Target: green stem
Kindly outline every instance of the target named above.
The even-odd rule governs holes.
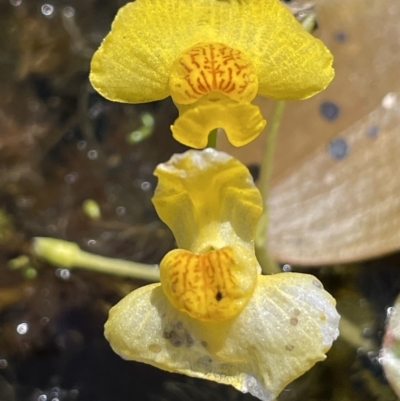
[[[217,142],[217,138],[218,128],[217,128],[213,130],[209,133],[207,147],[216,148]]]
[[[264,209],[257,226],[255,241],[255,250],[257,258],[262,268],[263,273],[276,273],[281,271],[277,263],[270,258],[268,254],[267,244],[268,228],[268,198],[273,165],[273,160],[276,144],[276,140],[283,114],[284,108],[284,101],[277,101],[276,103],[268,126],[264,149],[259,180],[259,188],[263,201]]]
[[[61,240],[52,238],[36,237],[33,243],[33,251],[35,255],[55,265],[69,269],[76,268],[82,268],[98,272],[143,280],[153,282],[159,281],[159,271],[156,265],[150,265],[134,262],[104,257],[99,255],[95,255],[81,250],[76,243]]]
[[[255,241],[255,253],[262,269],[263,273],[277,273],[281,271],[278,264],[268,255],[268,225],[269,221],[268,210],[268,201],[270,185],[277,134],[280,126],[284,109],[284,101],[277,101],[275,105],[269,125],[267,129],[267,135],[265,143],[259,181],[259,187],[263,202],[264,208],[257,226]],[[308,32],[312,33],[315,28],[315,12],[305,18],[302,22],[303,28]]]
[[[269,192],[273,166],[273,162],[276,145],[276,141],[284,110],[285,101],[277,101],[274,107],[267,131],[263,154],[264,156],[262,161],[260,174],[259,179],[259,189],[262,196],[263,200],[267,200]]]

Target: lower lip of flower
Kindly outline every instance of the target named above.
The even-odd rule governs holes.
[[[230,247],[225,247],[218,250],[210,251],[204,254],[198,254],[185,250],[178,249],[170,252],[165,256],[160,265],[161,284],[165,294],[176,309],[187,313],[197,319],[207,321],[221,321],[229,319],[237,315],[247,303],[253,292],[256,282],[256,270],[246,272],[246,280],[242,280],[243,270],[248,269],[236,260],[234,250]]]

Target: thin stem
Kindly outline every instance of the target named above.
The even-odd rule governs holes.
[[[284,108],[284,101],[277,101],[274,107],[270,122],[268,126],[264,148],[264,156],[262,161],[259,181],[259,188],[263,201],[264,209],[257,226],[255,241],[255,250],[257,258],[261,266],[263,273],[277,273],[281,271],[277,263],[270,258],[268,254],[267,244],[268,228],[268,223],[269,219],[268,212],[268,198],[273,165],[273,157],[275,152],[276,140],[283,114]]]
[[[275,152],[276,140],[283,114],[284,108],[284,101],[276,101],[274,109],[267,130],[267,134],[264,149],[259,180],[259,187],[263,202],[264,209],[257,226],[255,241],[255,252],[262,269],[263,273],[277,273],[281,271],[278,264],[268,255],[268,248],[267,244],[269,216],[268,211],[268,203],[270,184],[273,165],[273,157]],[[315,28],[315,12],[305,18],[302,22],[302,26],[306,31],[311,33]]]
[[[209,133],[207,147],[216,148],[217,142],[217,140],[218,128],[217,128],[213,130]]]
[[[267,131],[266,138],[264,146],[264,156],[262,161],[260,174],[259,179],[259,184],[258,184],[263,200],[267,201],[269,193],[271,176],[272,176],[273,162],[276,145],[276,140],[279,129],[281,122],[284,110],[285,101],[277,101],[274,107]]]
[[[104,257],[99,255],[95,255],[81,250],[76,243],[61,240],[52,238],[36,237],[33,243],[33,251],[35,255],[55,265],[69,269],[76,268],[82,268],[93,271],[125,277],[129,277],[146,281],[155,282],[159,281],[159,271],[156,265],[150,265],[134,262]]]

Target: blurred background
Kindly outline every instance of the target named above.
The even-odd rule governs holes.
[[[153,264],[175,245],[169,229],[160,222],[150,201],[157,181],[152,174],[157,164],[186,149],[172,139],[169,127],[178,114],[170,99],[138,106],[108,102],[93,90],[88,80],[90,57],[108,31],[116,11],[127,1],[73,0],[0,0],[0,401],[15,401],[208,400],[254,400],[227,386],[168,373],[140,363],[124,361],[112,352],[102,333],[109,308],[129,292],[145,282],[77,269],[70,271],[38,260],[32,252],[32,237],[45,236],[76,242],[85,251],[105,256]],[[286,103],[275,156],[270,201],[269,250],[285,270],[315,273],[336,299],[342,318],[342,335],[328,354],[328,358],[292,384],[278,398],[282,401],[389,401],[398,399],[386,381],[379,357],[388,312],[400,290],[400,157],[400,4],[392,0],[319,0],[311,1],[285,1],[300,20],[316,6],[318,35],[335,55],[336,78],[327,90],[309,100]],[[221,132],[217,145],[246,163],[257,181],[266,135],[244,148],[231,148]],[[268,119],[274,102],[260,98],[259,103]],[[90,212],[87,201],[97,210],[99,217]]]

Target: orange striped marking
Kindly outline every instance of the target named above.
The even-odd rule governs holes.
[[[181,104],[189,104],[193,103],[203,96],[211,92],[219,92],[224,94],[233,100],[240,102],[250,102],[256,96],[258,88],[258,80],[254,69],[252,65],[241,51],[232,48],[222,43],[200,43],[185,51],[176,59],[171,68],[170,85],[171,95],[175,102]]]
[[[236,263],[233,250],[228,246],[220,249],[203,254],[196,254],[189,251],[177,249],[170,252],[165,256],[160,265],[161,283],[164,291],[171,303],[179,310],[187,312],[191,316],[200,320],[213,321],[219,321],[228,319],[237,315],[245,305],[249,297],[248,290],[241,288],[235,269]]]

